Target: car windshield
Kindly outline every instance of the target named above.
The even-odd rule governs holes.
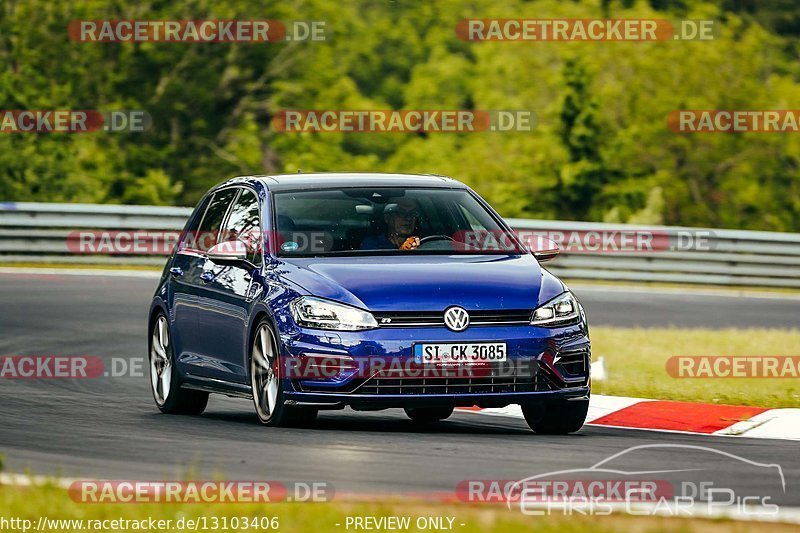
[[[286,257],[346,255],[428,254],[517,254],[525,251],[514,237],[508,234],[492,214],[468,190],[433,188],[360,188],[282,192],[274,193],[276,236],[278,255]]]

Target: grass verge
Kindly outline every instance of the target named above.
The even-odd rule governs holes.
[[[764,355],[781,356],[800,355],[800,330],[754,329],[647,329],[604,327],[591,327],[593,360],[603,357],[609,378],[604,381],[593,381],[593,393],[602,394],[711,403],[773,407],[800,407],[800,380],[795,378],[673,378],[666,371],[667,360],[673,356],[727,355],[732,356]]]

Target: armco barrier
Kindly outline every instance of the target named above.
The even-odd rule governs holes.
[[[581,279],[655,282],[796,288],[800,287],[800,234],[770,232],[680,227],[650,226],[516,219],[506,219],[515,230],[530,230],[541,232],[556,230],[567,232],[651,232],[675,238],[681,235],[698,235],[709,236],[708,246],[680,251],[668,250],[644,252],[563,253],[547,267],[552,272],[567,279]]]
[[[749,231],[667,227],[519,219],[508,219],[509,224],[518,231],[575,233],[598,232],[602,233],[648,231],[672,237],[682,234],[697,234],[710,235],[710,246],[697,249],[636,252],[613,252],[605,251],[576,253],[567,248],[556,260],[546,265],[551,272],[569,279],[663,282],[702,284],[800,288],[800,234]],[[74,254],[67,238],[75,229],[98,230],[180,230],[191,212],[190,208],[77,204],[24,203],[0,203],[0,263],[65,263],[143,265],[163,265],[164,256]]]

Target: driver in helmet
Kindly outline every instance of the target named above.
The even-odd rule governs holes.
[[[420,243],[420,239],[417,233],[417,227],[419,219],[419,209],[416,201],[410,198],[400,198],[396,203],[388,204],[384,210],[384,219],[386,223],[386,233],[365,238],[361,245],[361,250],[389,249],[412,250],[418,247]]]

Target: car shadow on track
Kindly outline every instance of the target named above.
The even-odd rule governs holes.
[[[321,413],[319,417],[313,424],[304,426],[298,429],[325,432],[337,431],[356,432],[448,434],[524,435],[531,434],[524,422],[515,420],[472,420],[474,415],[455,414],[453,418],[434,424],[418,424],[395,412],[364,412],[332,411]],[[225,411],[210,411],[194,418],[198,420],[208,420],[219,422],[233,423],[259,427],[260,423],[254,413]]]

